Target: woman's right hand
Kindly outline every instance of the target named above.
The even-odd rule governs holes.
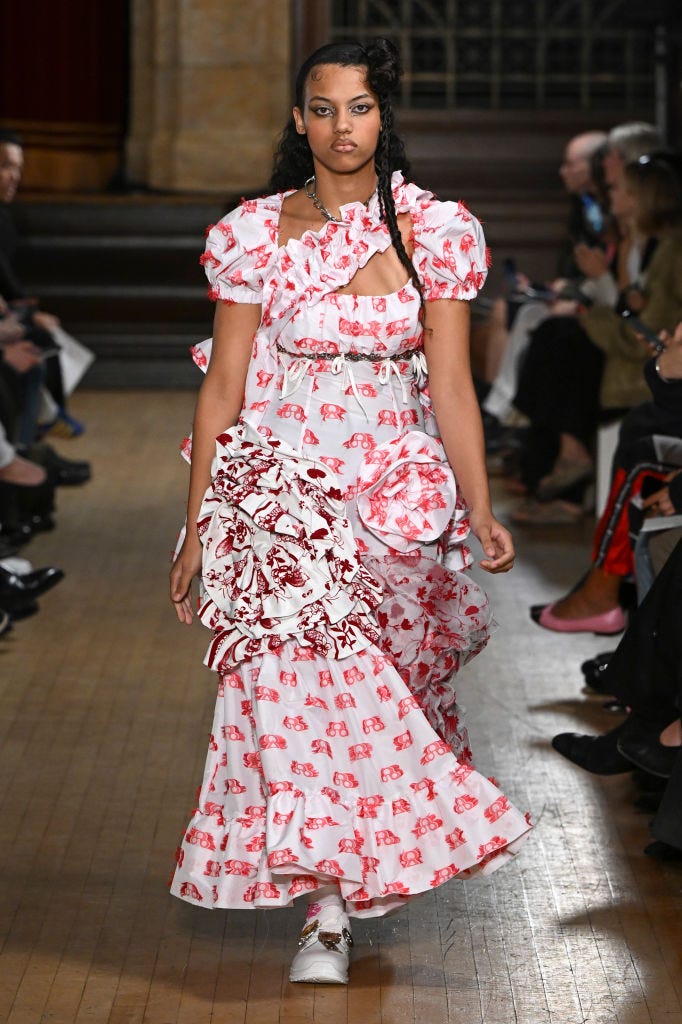
[[[682,380],[682,320],[676,327],[671,337],[666,331],[659,332],[659,338],[664,346],[663,352],[658,356],[657,365],[662,376],[669,380]]]
[[[584,276],[591,278],[599,278],[609,270],[609,263],[607,255],[601,248],[595,247],[591,247],[582,243],[578,243],[574,248],[574,257],[577,265]]]
[[[196,532],[188,533],[179,551],[170,573],[170,598],[173,603],[179,621],[190,625],[193,619],[191,585],[194,578],[200,576],[202,564],[202,547]]]

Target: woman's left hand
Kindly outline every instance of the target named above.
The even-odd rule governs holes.
[[[607,272],[609,268],[609,261],[606,253],[600,247],[589,246],[585,244],[579,244],[574,247],[574,257],[577,265],[580,270],[586,277],[597,278],[601,276]]]
[[[648,497],[648,498],[641,503],[643,507],[649,515],[658,516],[670,516],[675,514],[676,510],[670,498],[669,488],[666,486]]]
[[[479,516],[472,512],[470,518],[471,527],[472,531],[479,541],[486,557],[478,563],[482,568],[491,573],[500,573],[509,571],[513,567],[515,555],[512,537],[508,530],[504,527],[490,514]]]

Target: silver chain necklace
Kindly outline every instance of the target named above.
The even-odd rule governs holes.
[[[310,199],[314,206],[324,217],[328,221],[338,224],[343,223],[342,219],[333,216],[326,208],[320,199],[316,191],[316,185],[315,176],[313,175],[306,180],[304,184],[304,189],[306,196]],[[376,190],[376,188],[369,197],[364,201],[363,205],[367,207]]]

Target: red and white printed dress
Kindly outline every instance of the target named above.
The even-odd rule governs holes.
[[[203,261],[215,300],[262,304],[240,422],[219,436],[211,480],[198,521],[204,552],[200,620],[214,632],[205,663],[218,672],[220,684],[206,766],[197,808],[181,842],[171,892],[203,907],[277,907],[336,878],[350,916],[377,916],[449,879],[494,870],[516,852],[531,825],[492,783],[475,771],[453,687],[457,668],[486,645],[491,617],[486,595],[466,574],[468,521],[430,409],[417,291],[411,283],[392,294],[377,297],[338,293],[371,258],[391,245],[376,199],[342,207],[342,219],[277,248],[282,194],[244,202],[210,231]],[[462,204],[440,201],[394,174],[393,190],[398,213],[410,213],[414,234],[414,260],[426,299],[471,299],[486,278],[486,255],[481,227]],[[195,360],[205,367],[209,343],[195,348]]]

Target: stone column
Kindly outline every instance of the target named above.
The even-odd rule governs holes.
[[[168,191],[235,193],[264,186],[269,176],[274,142],[287,117],[290,104],[290,0],[132,0],[131,117],[127,149],[127,175],[132,181]]]

